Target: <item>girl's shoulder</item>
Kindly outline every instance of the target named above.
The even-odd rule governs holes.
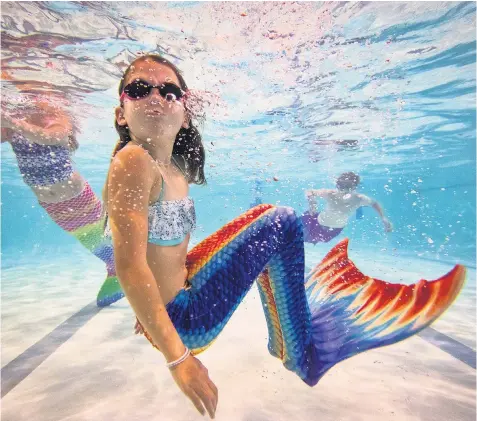
[[[140,170],[147,170],[153,168],[154,161],[147,151],[143,148],[141,146],[130,143],[117,152],[113,159],[112,165],[120,165],[123,167],[131,168],[135,167]]]

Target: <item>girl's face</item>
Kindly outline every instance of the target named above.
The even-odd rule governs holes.
[[[149,95],[135,100],[124,95],[122,106],[116,108],[116,118],[119,125],[123,126],[127,125],[132,137],[149,143],[158,138],[170,137],[175,138],[181,127],[188,127],[188,121],[183,103],[178,100],[169,101],[160,94],[158,88],[153,88]],[[180,87],[179,81],[173,70],[167,66],[147,58],[136,61],[126,77],[124,87],[138,79],[155,86],[161,85],[165,83],[172,83]]]

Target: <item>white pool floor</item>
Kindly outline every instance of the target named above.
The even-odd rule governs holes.
[[[19,260],[11,267],[11,256],[3,256],[2,287],[2,375],[6,367],[10,376],[22,378],[1,400],[2,420],[16,421],[25,420],[45,421],[62,420],[185,420],[203,419],[176,386],[164,365],[164,359],[144,338],[133,334],[134,316],[125,299],[98,312],[92,303],[105,276],[103,263],[79,249],[62,258],[47,256]],[[220,391],[216,420],[271,421],[292,420],[349,421],[388,420],[475,421],[475,367],[455,357],[452,350],[429,341],[423,336],[416,336],[393,346],[367,352],[337,365],[312,389],[268,354],[266,326],[257,289],[253,288],[217,340],[200,358]],[[386,281],[412,283],[422,278],[430,280],[441,276],[451,268],[451,264],[418,260],[401,259],[384,252],[378,256],[350,251],[350,257],[364,273]],[[452,308],[432,325],[432,329],[462,347],[475,354],[475,269],[469,269],[466,286]],[[307,247],[307,267],[323,258],[322,248]],[[43,352],[40,363],[34,370],[27,367]],[[66,341],[64,334],[68,330],[72,333]]]

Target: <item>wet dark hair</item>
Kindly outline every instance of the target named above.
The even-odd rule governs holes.
[[[181,127],[176,137],[172,153],[173,155],[182,157],[189,183],[201,185],[206,184],[206,180],[204,172],[205,158],[205,149],[203,145],[201,135],[191,120],[188,128]],[[119,85],[118,94],[121,95],[125,86],[125,82],[130,71],[135,63],[148,59],[168,67],[175,73],[180,83],[180,88],[185,92],[189,91],[187,85],[179,69],[168,60],[157,54],[146,54],[137,58],[128,66],[123,75]],[[115,147],[112,154],[112,158],[124,147],[131,141],[131,138],[128,127],[119,125],[115,119],[115,126],[120,138]]]
[[[360,176],[356,174],[353,172],[345,172],[340,175],[336,181],[336,187],[340,190],[354,189],[359,185],[360,181]]]

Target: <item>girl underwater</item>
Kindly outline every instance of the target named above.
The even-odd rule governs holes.
[[[125,295],[137,316],[136,332],[143,332],[152,345],[163,353],[175,382],[202,415],[206,410],[212,419],[215,415],[218,399],[217,388],[196,355],[205,350],[215,340],[256,280],[269,332],[268,350],[307,384],[313,386],[335,364],[363,351],[395,343],[413,335],[431,324],[449,307],[461,289],[465,278],[465,268],[459,265],[440,279],[430,282],[422,280],[412,285],[392,284],[364,276],[347,257],[347,239],[340,242],[305,278],[303,226],[292,208],[261,204],[248,210],[188,251],[188,242],[195,225],[194,201],[189,197],[189,183],[205,184],[204,164],[205,155],[201,137],[194,125],[188,102],[189,90],[181,74],[173,64],[158,55],[148,54],[134,60],[125,72],[119,86],[119,105],[115,111],[115,125],[120,138],[114,150],[104,191],[104,206],[72,164],[71,152],[74,147],[74,129],[67,114],[47,104],[39,103],[42,115],[49,115],[49,119],[21,119],[5,116],[5,133],[9,138],[25,182],[34,190],[41,205],[55,222],[106,263],[108,276],[98,295],[98,306],[110,305]]]

